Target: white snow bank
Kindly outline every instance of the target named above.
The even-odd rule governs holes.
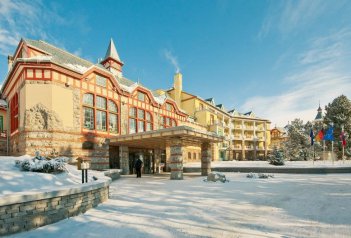
[[[16,237],[148,237],[259,237],[318,237],[322,238],[339,237],[350,237],[351,231],[351,174],[315,175],[278,174],[274,178],[266,179],[248,179],[244,173],[224,173],[231,183],[207,183],[202,181],[204,177],[196,176],[184,176],[185,180],[170,180],[169,176],[144,176],[140,179],[128,176],[114,182],[110,186],[110,199],[106,202],[82,215],[24,233],[16,234]]]
[[[285,165],[281,166],[276,166],[272,165],[267,161],[237,161],[233,160],[235,161],[217,161],[211,162],[211,167],[213,168],[224,167],[263,167],[286,168],[321,168],[334,167],[332,168],[339,167],[351,167],[351,160],[345,160],[344,162],[341,160],[333,162],[329,160],[323,161],[315,161],[313,164],[313,161],[285,161]],[[190,162],[184,164],[184,167],[192,168],[201,167],[201,163],[199,162]]]
[[[51,174],[34,172],[30,172],[22,171],[17,167],[15,165],[15,160],[24,160],[32,157],[25,155],[27,156],[16,157],[12,157],[0,156],[0,196],[11,194],[17,192],[29,191],[33,191],[45,189],[51,189],[58,186],[65,186],[79,184],[81,183],[81,171],[77,170],[77,167],[72,165],[66,165],[67,172],[56,174]],[[88,175],[89,175],[88,180],[90,182],[94,181],[93,176],[99,177],[103,176],[103,172],[93,171],[89,170]]]

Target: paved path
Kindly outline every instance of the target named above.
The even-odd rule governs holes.
[[[141,179],[125,176],[111,184],[111,197],[108,201],[82,215],[72,218],[28,232],[15,235],[14,237],[121,237],[287,237],[351,237],[351,175],[347,174],[335,175],[305,175],[277,174],[271,179],[247,179],[246,174],[232,173],[227,175],[230,183],[211,183],[203,181],[204,177],[196,176],[185,176],[185,180],[179,181],[169,180],[168,175],[151,177],[146,175]]]

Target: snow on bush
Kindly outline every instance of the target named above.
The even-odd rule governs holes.
[[[16,160],[15,162],[15,166],[20,168],[21,170],[26,171],[38,172],[47,173],[61,172],[65,171],[65,166],[66,158],[64,157],[59,157],[49,160],[48,160],[43,157],[36,156],[35,158],[31,159],[26,159],[22,161],[20,160]]]
[[[258,173],[257,175],[251,172],[245,176],[248,178],[257,178],[257,177],[261,179],[275,178],[273,177],[275,176],[270,174]]]
[[[275,147],[270,155],[268,155],[268,160],[270,164],[275,165],[284,165],[285,163],[285,155],[283,150],[278,149]]]

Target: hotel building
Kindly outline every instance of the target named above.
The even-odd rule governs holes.
[[[83,59],[55,46],[41,40],[21,39],[13,55],[8,57],[8,73],[2,86],[0,100],[0,153],[12,155],[34,154],[38,150],[44,155],[60,155],[73,158],[84,157],[91,159],[92,169],[122,168],[127,173],[133,171],[133,160],[142,154],[144,158],[144,172],[154,171],[156,157],[159,164],[172,165],[178,171],[180,156],[182,161],[204,161],[206,169],[206,160],[257,159],[265,156],[269,148],[269,121],[257,118],[253,113],[241,114],[234,110],[226,111],[222,105],[216,105],[213,99],[204,100],[197,96],[182,91],[182,75],[178,72],[174,78],[174,87],[167,91],[159,90],[153,91],[124,77],[123,72],[123,64],[111,38],[104,60],[96,64]],[[172,162],[170,158],[177,158],[177,162]]]

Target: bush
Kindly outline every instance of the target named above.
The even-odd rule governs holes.
[[[66,158],[62,157],[59,157],[54,159],[48,160],[42,157],[39,159],[36,157],[32,159],[26,159],[22,161],[18,160],[15,161],[15,166],[20,168],[21,170],[26,171],[38,172],[47,173],[56,173],[65,171],[65,164]]]
[[[270,155],[268,155],[268,159],[269,163],[273,165],[280,166],[285,164],[285,155],[284,151],[276,148],[275,147]]]

